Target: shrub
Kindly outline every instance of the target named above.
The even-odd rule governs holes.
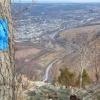
[[[58,78],[58,82],[62,85],[67,86],[75,84],[74,83],[75,78],[75,74],[68,70],[70,69],[67,68],[63,68],[65,69],[60,69],[60,76]]]

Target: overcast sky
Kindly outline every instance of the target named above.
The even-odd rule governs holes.
[[[44,3],[62,3],[73,2],[77,3],[77,2],[81,3],[88,2],[100,2],[100,0],[34,0],[35,2]],[[13,0],[11,1],[20,2],[18,1],[25,2],[31,2],[33,0]]]

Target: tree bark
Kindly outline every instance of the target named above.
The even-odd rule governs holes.
[[[8,21],[8,25],[9,37],[8,35],[9,39],[9,48],[5,51],[0,51],[0,60],[1,58],[0,63],[0,100],[15,100],[15,88],[14,84],[15,86],[14,79],[15,75],[14,60],[14,55],[13,40],[13,36],[12,32],[13,34],[12,27],[12,22],[11,13],[10,4],[10,0],[0,0],[0,18],[7,19]]]

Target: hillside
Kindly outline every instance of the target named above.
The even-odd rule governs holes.
[[[31,45],[30,46],[24,43],[17,43],[16,48],[17,48],[16,53],[16,64],[17,72],[25,74],[29,77],[34,80],[43,80],[46,73],[46,71],[50,63],[57,59],[58,61],[52,65],[52,66],[49,70],[48,82],[49,81],[51,81],[55,78],[56,80],[59,75],[59,69],[64,68],[62,67],[67,67],[74,71],[75,72],[79,73],[80,71],[80,61],[81,63],[80,57],[81,53],[80,52],[81,48],[86,49],[85,59],[84,57],[83,61],[86,63],[83,63],[83,67],[87,69],[90,74],[90,76],[94,81],[95,79],[95,49],[96,51],[96,56],[97,62],[96,60],[96,65],[98,69],[98,73],[99,73],[100,67],[100,52],[99,54],[100,48],[100,25],[95,25],[93,26],[89,26],[77,28],[67,30],[60,33],[58,34],[60,35],[55,36],[55,47],[54,47],[51,49],[45,49],[35,45],[35,46],[31,43],[30,43]],[[96,50],[95,47],[95,43],[96,45]],[[84,55],[84,52],[83,53]],[[91,74],[92,73],[94,74]]]

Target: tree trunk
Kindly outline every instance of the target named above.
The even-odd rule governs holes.
[[[94,45],[95,47],[95,51],[94,49],[95,55],[95,71],[96,83],[99,83],[99,72],[97,64],[97,50],[96,41]]]
[[[10,4],[10,0],[0,0],[0,18],[7,19],[8,21],[8,27],[9,35],[8,33],[9,37],[8,35],[9,39],[9,48],[5,51],[0,51],[0,60],[1,58],[0,63],[0,100],[15,100],[15,88],[14,84],[15,86],[14,79],[15,75],[14,60],[14,54],[13,43],[12,39],[13,41],[12,28],[12,23]]]

